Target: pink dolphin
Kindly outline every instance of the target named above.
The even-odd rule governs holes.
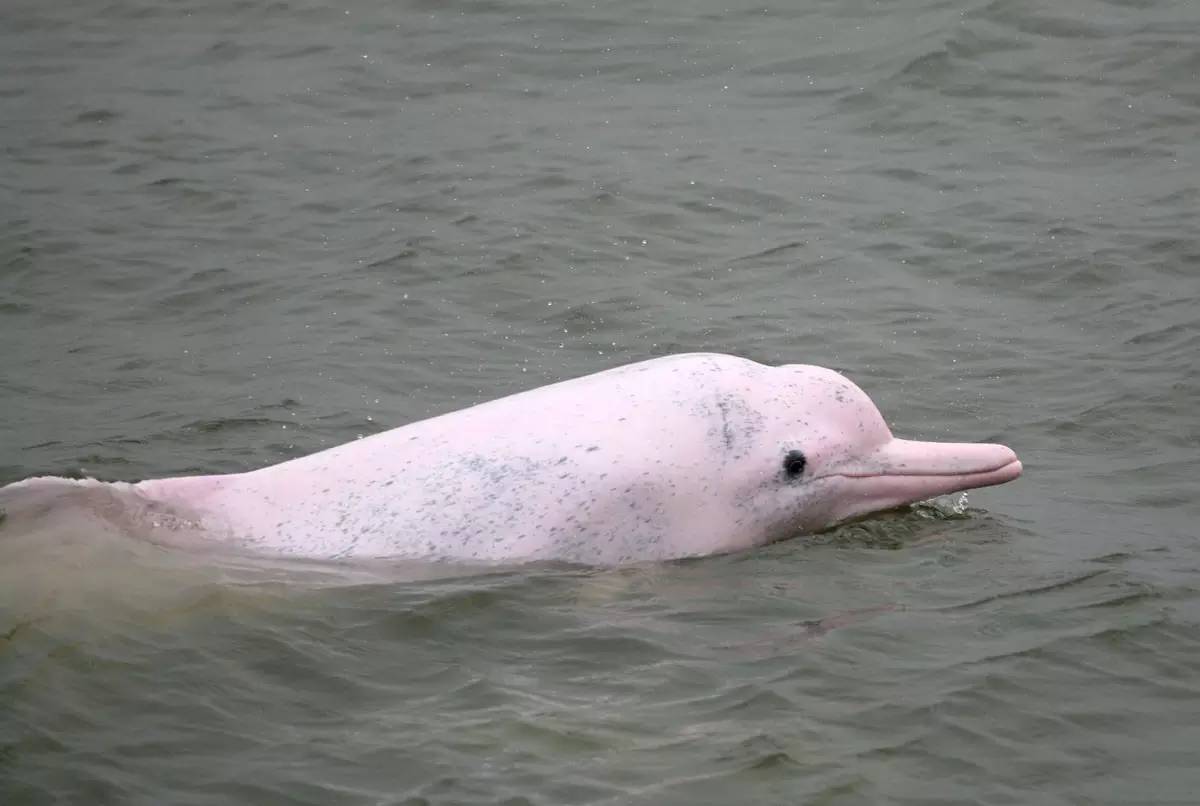
[[[896,439],[867,395],[836,371],[808,365],[769,366],[721,354],[683,354],[648,360],[535,389],[397,428],[297,459],[245,473],[156,479],[132,484],[41,477],[0,487],[0,505],[16,513],[78,503],[141,538],[172,545],[225,548],[291,557],[429,559],[486,562],[553,560],[602,565],[708,555],[748,549],[931,497],[1014,480],[1023,469],[1014,452],[1003,445],[919,442]]]

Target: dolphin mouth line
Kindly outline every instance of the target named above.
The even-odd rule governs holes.
[[[845,472],[828,474],[819,478],[834,478],[838,477],[852,479],[890,478],[917,477],[931,478],[946,477],[966,477],[996,474],[1011,468],[1022,469],[1020,459],[1013,459],[993,467],[964,471],[940,471],[892,469],[884,471],[870,472]]]

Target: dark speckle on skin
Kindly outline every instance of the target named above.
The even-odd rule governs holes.
[[[692,407],[693,414],[698,417],[707,418],[710,422],[708,432],[715,452],[729,460],[740,459],[752,450],[758,435],[765,426],[765,419],[759,411],[750,405],[738,394],[721,391],[695,401]]]
[[[728,397],[722,397],[717,400],[717,405],[722,417],[722,434],[723,440],[726,450],[732,450],[734,441],[733,433],[729,420],[729,413],[730,403]]]

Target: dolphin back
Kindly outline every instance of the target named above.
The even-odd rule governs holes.
[[[128,535],[159,542],[179,543],[180,518],[170,509],[140,493],[134,485],[121,482],[105,482],[88,478],[80,479],[46,476],[30,478],[0,487],[0,538],[16,537],[46,530],[56,530],[73,527],[114,529]]]
[[[44,476],[30,478],[0,487],[0,528],[7,532],[24,531],[66,509],[72,508],[106,510],[111,508],[111,491],[106,483],[90,479],[75,479]]]

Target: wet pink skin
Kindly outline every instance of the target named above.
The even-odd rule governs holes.
[[[833,522],[840,522],[854,517],[969,489],[1002,484],[1021,476],[1022,466],[1013,450],[1001,445],[924,442],[893,438],[860,462],[848,462],[827,476],[837,485],[841,503],[835,510]]]
[[[645,361],[543,387],[398,428],[290,461],[241,474],[148,480],[135,484],[33,479],[0,489],[0,505],[48,483],[106,494],[93,504],[143,537],[172,545],[220,547],[270,555],[333,559],[429,559],[491,563],[549,560],[608,565],[725,553],[811,533],[857,517],[949,493],[1011,481],[1021,474],[1021,464],[1009,447],[989,444],[913,442],[895,438],[867,394],[837,372],[809,365],[770,366],[721,354],[682,354]],[[801,453],[802,471],[789,474],[787,458]]]

